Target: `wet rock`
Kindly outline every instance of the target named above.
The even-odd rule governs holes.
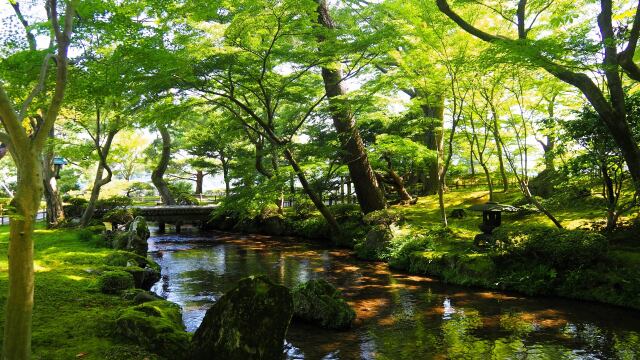
[[[139,255],[144,257],[147,255],[148,247],[147,239],[150,237],[150,232],[144,218],[139,216],[134,219],[129,228],[128,233],[128,242],[126,248]]]
[[[293,313],[293,303],[291,295],[287,288],[273,283],[267,278],[263,276],[253,276],[241,280],[236,287],[225,294],[208,310],[202,323],[193,336],[192,341],[192,359],[198,360],[211,359],[239,360],[266,359],[282,359],[284,338]]]
[[[121,312],[115,322],[115,333],[149,350],[157,353],[168,359],[187,359],[189,350],[189,336],[183,327],[181,310],[178,305],[165,300],[154,300],[130,307]]]
[[[161,297],[154,293],[141,289],[136,288],[134,289],[129,289],[122,292],[122,298],[126,300],[132,301],[136,304],[141,304],[146,302],[159,300],[163,300]]]
[[[98,285],[101,292],[109,294],[115,294],[127,289],[133,288],[135,284],[133,275],[125,271],[119,270],[112,271],[107,271],[102,274],[98,279]]]
[[[148,290],[161,278],[160,267],[157,263],[150,259],[128,251],[117,251],[105,257],[105,262],[107,265],[119,267],[133,275],[135,283],[135,287]]]
[[[312,280],[295,287],[292,292],[294,307],[294,317],[330,329],[345,329],[350,327],[355,318],[355,312],[343,298],[338,290],[331,284],[324,280]]]

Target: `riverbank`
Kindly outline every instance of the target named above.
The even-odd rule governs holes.
[[[104,246],[104,239],[88,230],[65,229],[61,230],[46,230],[39,227],[34,233],[35,247],[35,303],[33,315],[32,350],[32,359],[93,359],[98,360],[113,359],[152,360],[161,358],[133,342],[122,338],[116,334],[116,320],[137,303],[132,298],[128,299],[119,294],[105,294],[100,291],[101,284],[100,275],[107,270],[117,269],[110,260],[116,259],[116,251]],[[4,309],[6,300],[8,275],[7,268],[8,226],[0,226],[0,308]],[[4,310],[0,314],[0,331],[4,331]]]
[[[415,205],[397,205],[380,214],[361,218],[356,206],[344,205],[331,206],[332,210],[343,226],[343,232],[334,242],[339,246],[353,248],[360,259],[388,262],[394,268],[416,274],[434,276],[447,283],[482,287],[488,289],[516,291],[527,295],[540,296],[554,296],[599,302],[640,309],[640,220],[634,212],[620,219],[624,226],[614,233],[604,233],[596,229],[604,223],[601,200],[597,196],[581,197],[563,193],[554,198],[543,200],[548,209],[561,221],[565,229],[560,231],[542,214],[529,207],[517,213],[503,214],[502,226],[495,233],[496,246],[481,249],[474,245],[474,236],[479,233],[480,213],[469,211],[470,206],[487,202],[489,194],[485,191],[464,190],[448,192],[445,197],[449,215],[456,209],[460,217],[449,216],[449,226],[445,229],[441,225],[437,196],[421,197]],[[217,227],[226,230],[273,235],[289,235],[327,242],[328,229],[320,216],[303,207],[292,207],[282,215],[264,211],[252,219],[237,220],[229,216],[216,218]],[[523,204],[522,195],[515,190],[508,193],[495,193],[495,200],[501,203],[519,205]],[[366,234],[370,228],[383,229],[377,234]],[[385,230],[389,218],[395,223]]]

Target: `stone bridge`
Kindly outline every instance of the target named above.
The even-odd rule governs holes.
[[[165,233],[167,223],[175,224],[176,232],[180,233],[181,225],[186,223],[190,224],[197,225],[203,228],[211,217],[211,213],[217,206],[214,205],[206,206],[175,205],[169,206],[160,205],[162,206],[134,206],[138,215],[143,217],[148,221],[158,222],[159,232]]]

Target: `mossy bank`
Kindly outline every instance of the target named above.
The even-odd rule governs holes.
[[[137,341],[126,333],[127,320],[134,317],[136,312],[151,313],[156,315],[152,320],[163,327],[162,331],[170,330],[174,340],[188,344],[189,335],[181,329],[180,311],[164,300],[157,299],[142,290],[136,289],[121,292],[136,285],[134,277],[140,266],[126,260],[123,254],[134,260],[145,260],[107,247],[103,237],[96,234],[100,229],[70,230],[52,230],[36,229],[35,234],[35,302],[33,321],[32,359],[133,359],[162,359],[158,350],[173,349],[174,344],[154,343],[155,349],[141,339]],[[0,306],[4,309],[6,299],[8,274],[7,269],[8,226],[0,226]],[[0,327],[4,322],[4,310],[0,314]],[[111,278],[107,275],[114,273],[119,276]],[[147,314],[144,318],[153,318]]]

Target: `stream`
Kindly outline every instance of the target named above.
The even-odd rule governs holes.
[[[274,281],[289,287],[311,279],[324,278],[338,287],[357,313],[357,319],[353,329],[346,331],[328,331],[303,323],[292,322],[287,334],[285,350],[287,359],[530,359],[640,359],[640,311],[592,303],[554,298],[532,298],[516,294],[449,285],[428,277],[404,274],[390,270],[386,264],[360,261],[351,256],[349,251],[324,248],[290,239],[214,232],[201,234],[153,235],[149,240],[149,253],[162,267],[162,278],[151,290],[182,307],[184,323],[188,331],[196,331],[207,309],[240,279],[253,274],[266,274]]]

